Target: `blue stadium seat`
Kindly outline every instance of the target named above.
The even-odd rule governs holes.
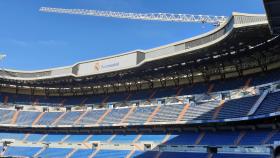
[[[271,158],[271,156],[269,155],[260,155],[244,154],[216,154],[212,157],[215,158]]]
[[[86,140],[86,138],[90,135],[81,134],[79,135],[71,135],[64,141],[67,142],[82,142]]]
[[[62,134],[48,134],[43,140],[43,142],[61,142],[66,135]]]
[[[19,147],[11,146],[10,148],[9,146],[5,152],[4,156],[11,156],[15,157],[13,156],[26,157],[32,157],[42,148],[38,147]]]
[[[0,123],[3,124],[8,124],[12,122],[12,119],[15,112],[15,110],[2,110],[1,108],[0,113],[0,117],[1,115],[0,119]]]
[[[119,109],[115,109],[113,110],[107,115],[106,116],[101,123],[101,124],[105,125],[112,124],[116,124],[121,122],[121,121],[128,112],[129,110],[129,108],[121,108]]]
[[[134,139],[135,139],[137,135],[133,134],[128,134],[130,135],[116,135],[112,141],[112,142],[125,143],[132,143]]]
[[[63,113],[61,112],[46,112],[39,120],[36,124],[37,125],[51,125],[55,120],[57,118]]]
[[[206,132],[206,133],[202,139],[200,143],[200,145],[234,145],[234,141],[238,138],[239,132],[225,131],[221,131],[219,132]]]
[[[235,118],[238,118],[247,116],[248,113],[252,107],[259,97],[260,96],[254,96],[250,97],[246,97],[238,99],[228,100],[230,101],[225,102],[219,114],[218,115],[217,119]]]
[[[198,138],[199,134],[199,132],[185,132],[181,134],[172,134],[172,137],[164,144],[173,145],[194,145],[197,138]]]
[[[259,130],[251,132],[246,132],[246,133],[242,139],[241,140],[239,144],[242,145],[261,145],[264,140],[269,133],[271,131],[264,130],[260,130],[258,131]]]
[[[151,122],[174,122],[176,121],[178,117],[185,105],[183,104],[178,104],[174,105],[162,105],[160,108],[160,109],[154,117],[153,117]]]
[[[40,112],[24,111],[20,111],[18,117],[16,121],[16,124],[21,125],[32,125],[32,124],[36,118],[40,113]]]
[[[150,115],[152,114],[156,107],[157,106],[148,106],[146,107],[137,107],[135,111],[129,116],[125,122],[125,123],[129,123],[134,124],[132,123],[138,124],[145,123]]]
[[[27,137],[26,141],[31,142],[36,142],[40,141],[40,139],[45,135],[43,134],[31,134]]]
[[[6,133],[3,132],[1,133],[0,134],[0,139],[9,139],[22,140],[24,138],[25,134],[21,133],[10,133],[4,132]]]
[[[71,157],[72,158],[85,158],[90,156],[94,151],[95,150],[87,149],[80,149],[76,151]]]
[[[97,123],[98,119],[107,111],[105,110],[93,110],[88,112],[87,112],[85,116],[81,118],[79,122],[78,121],[77,125],[86,125],[93,124]]]
[[[89,141],[104,141],[105,142],[109,140],[109,139],[113,136],[109,134],[107,135],[93,135]]]
[[[43,151],[43,152],[39,154],[39,157],[50,158],[56,157],[57,158],[64,158],[73,150],[70,148],[47,148],[47,149]]]
[[[280,110],[280,92],[277,92],[273,93],[269,93],[263,101],[255,113],[255,115],[269,114],[270,113],[276,112]]]
[[[161,142],[163,141],[166,135],[164,134],[143,134],[140,138],[139,140],[140,142],[143,141]]]
[[[128,150],[100,150],[95,156],[94,158],[124,158],[128,155],[130,151]]]
[[[83,112],[79,111],[75,111],[71,112],[66,112],[66,114],[55,124],[58,125],[73,125],[75,121],[76,121]]]

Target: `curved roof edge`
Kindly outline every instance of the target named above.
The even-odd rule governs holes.
[[[47,79],[72,76],[75,77],[80,77],[100,74],[117,71],[134,68],[138,67],[145,63],[181,54],[186,53],[212,45],[224,39],[231,33],[234,28],[250,26],[257,25],[261,25],[268,24],[268,22],[265,14],[252,14],[240,13],[234,12],[229,20],[220,26],[215,29],[203,34],[183,40],[162,46],[146,50],[141,50],[141,49],[106,57],[91,60],[80,62],[74,64],[69,66],[47,69],[42,70],[26,71],[7,69],[0,70],[0,77],[8,79],[19,80],[32,80]]]

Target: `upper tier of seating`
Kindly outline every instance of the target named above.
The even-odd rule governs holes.
[[[102,95],[80,96],[63,97],[53,96],[49,97],[43,96],[35,96],[19,94],[3,93],[0,94],[0,102],[5,104],[9,103],[22,104],[31,104],[42,105],[46,104],[51,106],[52,105],[68,105],[95,104],[99,104],[107,102],[119,102],[137,100],[149,100],[155,98],[160,98],[174,96],[183,95],[200,94],[212,92],[216,92],[237,89],[241,88],[245,86],[254,86],[272,82],[280,80],[280,70],[274,70],[265,74],[257,74],[251,75],[241,78],[233,78],[221,81],[219,80],[212,81],[208,84],[204,83],[196,83],[196,84],[177,87],[172,87],[160,88],[152,90],[146,90],[118,93],[114,94]]]

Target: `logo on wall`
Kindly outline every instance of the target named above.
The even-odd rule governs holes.
[[[94,64],[94,69],[97,71],[99,71],[101,67],[99,62],[98,62]]]

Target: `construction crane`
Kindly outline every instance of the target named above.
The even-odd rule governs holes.
[[[207,23],[211,24],[215,26],[218,26],[227,21],[228,17],[224,16],[201,15],[183,14],[163,13],[128,13],[124,12],[104,11],[96,10],[76,9],[52,8],[48,7],[47,7],[42,7],[38,10],[41,12],[52,13],[69,14],[84,15],[88,16],[109,17],[113,18],[130,19],[136,20],[157,21],[173,22],[194,23]]]
[[[5,54],[0,53],[0,61],[4,60],[5,59],[7,55]]]

